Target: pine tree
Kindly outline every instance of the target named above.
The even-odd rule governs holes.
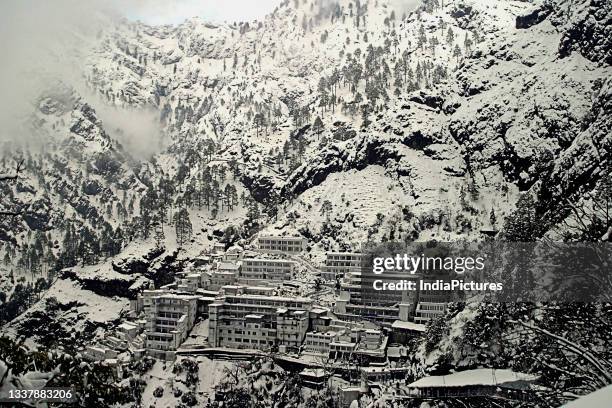
[[[452,45],[454,41],[454,33],[451,27],[450,26],[447,32],[447,35],[446,40],[448,45]]]
[[[490,217],[489,218],[491,227],[495,228],[497,224],[497,217],[494,208],[492,208],[490,213]]]
[[[324,125],[320,117],[318,116],[317,116],[313,124],[313,131],[319,136],[322,132],[324,128]]]
[[[164,229],[162,224],[158,222],[158,223],[155,224],[154,229],[154,238],[156,246],[156,248],[163,248],[165,240],[165,236]]]
[[[459,58],[462,54],[461,50],[458,44],[456,44],[453,52],[453,56],[457,58],[457,63],[459,60]]]
[[[176,213],[174,218],[175,224],[177,244],[181,247],[188,242],[191,237],[192,233],[192,226],[189,215],[187,209],[183,207]]]
[[[504,223],[504,234],[507,241],[514,242],[532,242],[539,237],[542,231],[542,226],[540,221],[536,215],[535,202],[531,194],[525,193],[519,198],[515,211],[507,217]]]
[[[362,128],[367,128],[370,124],[371,122],[369,118],[370,111],[370,107],[368,104],[364,104],[362,107]]]

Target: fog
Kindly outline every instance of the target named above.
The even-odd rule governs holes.
[[[394,10],[398,19],[400,19],[404,14],[408,15],[409,13],[413,11],[421,4],[421,0],[389,0],[390,7]]]
[[[150,23],[175,23],[191,14],[195,14],[212,19],[251,19],[270,12],[281,1],[232,0],[228,2],[184,0],[173,2],[158,0],[8,0],[0,3],[0,57],[3,61],[0,65],[0,143],[5,141],[45,144],[40,139],[32,137],[30,128],[27,124],[28,118],[35,109],[35,104],[41,94],[58,81],[74,89],[96,110],[108,133],[118,140],[136,156],[149,156],[160,149],[161,135],[157,113],[152,110],[126,110],[110,106],[97,95],[88,89],[83,78],[85,56],[94,44],[98,35],[119,19],[125,17],[132,19],[142,17]],[[389,0],[399,18],[405,12],[412,11],[419,4],[420,0]]]
[[[158,114],[152,110],[123,109],[110,106],[87,87],[83,76],[85,55],[93,47],[100,32],[121,18],[118,0],[114,2],[93,0],[84,1],[80,0],[11,0],[0,5],[0,54],[3,58],[0,67],[0,142],[8,141],[33,147],[37,144],[44,144],[44,140],[33,136],[27,122],[42,92],[52,92],[59,82],[73,89],[96,110],[107,132],[122,143],[133,155],[143,158],[156,152],[159,148],[160,134]]]
[[[148,24],[178,24],[191,17],[198,16],[207,21],[221,22],[246,21],[257,19],[262,19],[281,3],[281,0],[180,0],[176,1],[162,0],[134,0],[127,3],[124,7],[124,13],[130,19],[143,21]]]

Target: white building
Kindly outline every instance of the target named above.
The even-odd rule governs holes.
[[[155,357],[168,359],[173,357],[173,352],[177,350],[182,343],[187,337],[194,324],[197,311],[197,302],[198,296],[169,294],[163,294],[151,298],[151,303],[147,317],[147,322],[145,328],[147,352]]]
[[[243,257],[244,253],[243,249],[239,246],[232,246],[225,252],[223,256],[223,260],[227,261],[234,262],[241,260]]]
[[[387,270],[383,276],[366,273],[364,274],[360,271],[352,271],[346,273],[340,282],[340,295],[337,299],[334,312],[343,320],[355,320],[362,319],[390,323],[400,318],[400,304],[407,305],[412,305],[412,310],[407,311],[408,316],[412,314],[417,296],[417,292],[408,290],[403,291],[389,290],[374,290],[374,283],[377,279],[391,282],[406,279],[417,279],[415,275],[408,275]]]
[[[303,346],[304,353],[306,354],[323,356],[324,357],[328,357],[330,352],[330,344],[338,338],[339,334],[338,332],[331,331],[323,332],[314,331],[306,333],[306,334]]]
[[[86,346],[86,347],[83,353],[84,357],[90,360],[95,361],[102,361],[108,359],[113,359],[117,357],[118,353],[114,350],[106,347],[96,346],[90,346]]]
[[[279,282],[292,279],[295,268],[295,262],[287,260],[277,259],[251,258],[245,258],[242,262],[242,268],[240,274],[240,279],[241,283],[250,285],[263,283],[270,280]]]
[[[418,295],[418,301],[414,315],[414,322],[416,323],[423,324],[444,314],[446,310],[449,297],[448,293],[444,291],[426,290],[421,290]]]
[[[292,351],[297,352],[303,343],[309,324],[309,318],[308,311],[304,310],[289,311],[287,308],[279,308],[277,311],[277,338],[279,346],[279,351],[283,352]]]
[[[300,253],[306,249],[306,241],[303,237],[281,236],[262,236],[258,238],[258,246],[259,250],[266,252]]]
[[[234,287],[221,288],[220,295],[216,302],[209,305],[209,342],[214,347],[250,348],[255,349],[267,350],[279,345],[294,347],[297,340],[303,339],[307,328],[308,314],[293,313],[310,310],[312,303],[310,299],[297,297],[293,298],[277,296],[267,296],[260,293],[268,293],[267,288]],[[279,321],[281,325],[279,334]]]
[[[193,274],[188,274],[181,278],[180,278],[177,286],[177,290],[181,292],[185,292],[192,293],[196,292],[197,289],[200,288],[202,275],[199,273],[191,273]]]
[[[233,272],[222,272],[214,270],[206,273],[204,277],[204,282],[202,286],[205,289],[211,291],[216,291],[220,290],[223,286],[232,285],[236,283],[238,279],[238,274]]]
[[[366,255],[361,253],[341,252],[331,252],[326,254],[326,260],[321,276],[322,279],[334,281],[338,275],[343,276],[348,273],[361,271],[362,267],[363,267]]]
[[[426,324],[430,320],[434,319],[444,314],[446,310],[446,303],[438,302],[418,302],[416,310],[414,319],[415,323],[420,324]]]

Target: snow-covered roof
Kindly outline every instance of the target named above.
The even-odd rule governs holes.
[[[393,328],[403,329],[416,331],[423,332],[427,329],[426,328],[425,325],[411,322],[408,322],[397,320],[393,322],[392,327]]]
[[[610,406],[612,397],[612,385],[608,385],[608,386],[586,395],[581,397],[562,406],[562,408],[605,408]]]
[[[324,377],[325,375],[325,370],[323,369],[317,368],[319,369],[305,369],[300,372],[300,375],[312,377]]]
[[[220,262],[218,265],[218,269],[232,270],[236,270],[239,269],[239,264],[228,262]]]
[[[282,263],[286,263],[295,264],[295,261],[288,260],[284,259],[279,259],[263,258],[257,257],[259,258],[244,258],[243,261],[246,262],[256,261],[257,262]]]
[[[263,235],[258,237],[258,239],[262,239],[279,240],[279,239],[291,241],[301,241],[305,239],[303,237],[291,236],[279,236],[267,235]]]
[[[496,385],[509,384],[521,381],[523,382],[534,381],[538,378],[534,375],[511,371],[513,370],[501,369],[482,368],[478,369],[468,370],[447,375],[426,377],[409,384],[408,387],[415,388],[446,387],[456,387],[478,385]]]

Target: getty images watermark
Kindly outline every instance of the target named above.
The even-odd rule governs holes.
[[[396,281],[386,281],[379,279],[372,281],[373,289],[378,291],[385,290],[413,291],[417,290],[424,291],[499,291],[503,290],[503,282],[485,282],[465,281],[461,279],[430,279],[439,276],[440,272],[453,273],[460,277],[467,273],[475,271],[484,271],[486,255],[474,257],[428,256],[422,253],[418,256],[412,256],[408,254],[397,254],[393,257],[373,257],[372,270],[373,274],[378,275],[385,273],[403,275],[407,274],[414,275],[420,274],[431,278],[414,280],[406,279],[400,279]]]
[[[449,301],[468,301],[472,296],[482,300],[483,294],[490,302],[533,302],[544,301],[567,302],[592,302],[612,300],[612,245],[608,243],[558,243],[546,242],[516,243],[495,241],[478,243],[472,242],[369,243],[362,246],[363,258],[359,269],[344,279],[353,279],[354,283],[361,285],[361,301],[365,304],[372,303],[397,302],[396,296],[391,293],[410,292],[435,296],[439,295]]]

